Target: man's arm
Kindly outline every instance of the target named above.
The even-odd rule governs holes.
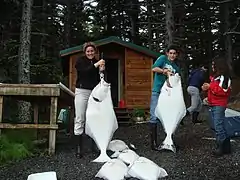
[[[162,67],[163,67],[165,61],[165,57],[163,55],[159,57],[155,62],[152,67],[152,71],[158,73],[162,74],[164,71]]]

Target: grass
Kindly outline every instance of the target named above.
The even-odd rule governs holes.
[[[7,131],[3,131],[1,136],[0,137],[0,164],[4,164],[13,161],[17,161],[33,155],[34,153],[34,149],[33,140],[34,138],[33,131],[21,130],[9,130]]]

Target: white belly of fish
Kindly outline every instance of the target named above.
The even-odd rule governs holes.
[[[108,146],[108,145],[112,138],[114,133],[118,128],[118,124],[111,98],[111,93],[110,84],[107,88],[101,83],[99,83],[94,89],[91,94],[89,98],[88,105],[86,113],[86,118],[85,133],[93,139],[100,150],[101,152],[100,156],[94,160],[92,161],[95,162],[106,162],[110,160],[111,158],[106,154],[106,150]],[[96,99],[100,98],[100,102],[97,102],[93,97],[98,98]],[[106,93],[105,95],[103,94]]]
[[[157,106],[155,110],[155,113],[156,117],[160,120],[164,128],[166,135],[166,137],[162,144],[161,149],[166,149],[171,150],[176,153],[176,149],[175,147],[172,139],[172,135],[185,115],[186,113],[186,106],[184,100],[182,89],[181,80],[178,80],[178,83],[174,84],[172,88],[171,88],[167,86],[167,82],[165,82],[161,90],[161,92],[159,97]]]

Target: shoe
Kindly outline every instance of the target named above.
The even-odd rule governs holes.
[[[198,120],[199,112],[193,112],[192,115],[192,121],[194,124],[198,123],[202,123],[202,121]]]
[[[180,123],[180,125],[184,125],[184,121],[183,123],[184,118],[185,118],[190,115],[189,111],[187,109],[186,111],[186,115],[185,115]]]
[[[224,155],[223,148],[223,142],[225,141],[219,141],[218,143],[217,141],[217,146],[215,150],[213,151],[213,155],[216,157],[220,157]]]
[[[82,140],[83,139],[82,135],[75,135],[76,149],[76,157],[78,158],[82,158],[83,157],[82,150],[82,143],[83,145]]]
[[[150,123],[150,135],[151,145],[151,149],[155,151],[159,151],[157,141],[157,124],[153,123]]]
[[[223,143],[223,153],[226,154],[231,154],[231,145],[230,138],[226,138]]]

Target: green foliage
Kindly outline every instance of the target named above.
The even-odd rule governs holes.
[[[135,108],[134,110],[133,108],[132,117],[145,117],[145,113],[144,109],[140,108]]]
[[[31,131],[22,130],[16,131],[18,130],[10,130],[0,136],[0,164],[6,163],[12,161],[17,161],[30,156],[33,155],[34,149],[33,143],[32,142],[33,138],[32,133]]]

